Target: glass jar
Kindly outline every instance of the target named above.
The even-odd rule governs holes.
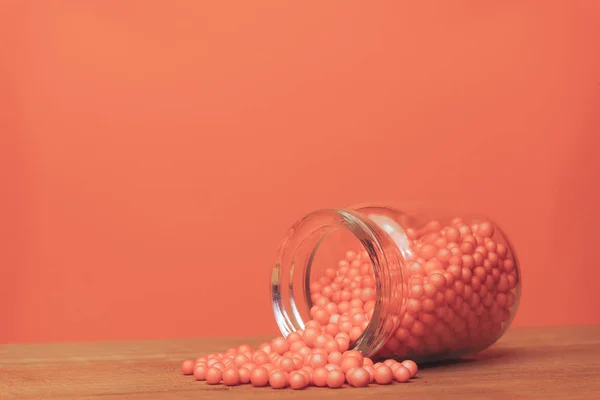
[[[429,362],[460,357],[478,352],[490,346],[505,332],[515,315],[519,303],[521,277],[515,252],[505,235],[496,224],[483,216],[409,210],[388,205],[365,204],[342,209],[331,209],[312,212],[293,225],[278,249],[277,259],[271,275],[272,303],[277,324],[283,336],[303,330],[309,320],[316,320],[328,333],[347,332],[351,340],[350,347],[372,357],[412,359],[418,362]]]

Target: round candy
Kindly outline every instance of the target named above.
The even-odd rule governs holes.
[[[269,371],[264,367],[260,366],[255,368],[251,371],[250,381],[254,387],[261,387],[266,386],[269,382]]]
[[[417,375],[418,370],[418,366],[414,361],[410,360],[403,360],[401,364],[406,368],[408,369],[410,373],[410,377],[412,378]]]
[[[245,367],[243,367],[239,369],[240,383],[242,384],[246,384],[250,383],[251,379],[251,370]]]
[[[271,350],[281,355],[282,354],[284,353],[289,349],[290,343],[289,341],[282,337],[278,337],[274,339],[273,339],[271,343]]]
[[[327,355],[319,354],[314,354],[309,358],[309,363],[312,368],[324,367],[328,362],[328,357]]]
[[[333,370],[329,371],[327,378],[327,386],[330,388],[340,388],[344,385],[345,381],[345,377],[344,373],[340,370],[335,369],[337,370]]]
[[[400,364],[393,372],[395,380],[401,383],[408,382],[411,376],[410,377],[410,372],[407,368]]]
[[[193,373],[196,380],[202,381],[206,379],[206,376],[208,368],[207,367],[203,365],[200,365],[195,368]]]
[[[314,369],[312,375],[312,382],[315,386],[319,387],[323,387],[327,386],[327,380],[329,372],[328,368],[323,367],[319,367],[319,368]]]
[[[286,388],[289,384],[288,376],[287,375],[284,371],[276,370],[270,374],[269,379],[269,383],[272,388],[277,389],[281,389]]]
[[[379,367],[375,369],[375,373],[374,376],[375,382],[382,385],[386,385],[392,382],[393,378],[394,378],[393,373],[390,367],[386,365],[380,365]]]
[[[352,370],[352,371],[349,377],[349,382],[352,386],[357,387],[367,387],[371,379],[369,372],[364,368],[356,368]]]
[[[186,360],[182,362],[181,366],[181,370],[184,375],[189,375],[193,374],[194,370],[196,364],[194,360]]]
[[[206,383],[210,385],[215,385],[220,383],[222,379],[222,372],[219,368],[211,367],[207,370],[206,375]]]
[[[223,384],[227,385],[228,386],[236,386],[240,384],[240,376],[239,371],[235,368],[228,368],[223,372],[222,376]]]
[[[357,368],[362,366],[362,360],[356,357],[348,356],[350,357],[345,357],[342,361],[341,365],[340,365],[343,372],[346,373],[349,369],[353,368]]]
[[[305,388],[308,384],[308,380],[304,374],[299,372],[291,372],[289,380],[289,384],[291,388],[297,390]]]

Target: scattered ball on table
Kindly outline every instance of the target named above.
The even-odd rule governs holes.
[[[410,360],[403,360],[401,364],[410,371],[410,378],[411,378],[415,377],[418,371],[418,366],[414,361]]]
[[[191,375],[193,374],[196,363],[194,360],[186,360],[182,362],[181,366],[181,370],[184,375]]]
[[[346,373],[349,369],[353,368],[357,368],[362,366],[362,361],[356,357],[348,356],[343,359],[341,365],[340,365],[343,372]]]
[[[304,374],[300,372],[292,372],[290,375],[289,384],[291,388],[296,390],[303,389],[308,386],[308,380]]]
[[[215,385],[220,383],[222,379],[222,372],[219,368],[211,367],[207,370],[206,375],[206,383],[210,385]]]
[[[222,376],[223,384],[227,386],[235,386],[239,385],[241,380],[239,370],[235,368],[229,368],[224,371],[223,370]]]
[[[203,381],[206,379],[207,370],[208,368],[207,367],[203,365],[198,365],[194,370],[193,374],[196,379],[196,380]]]
[[[391,383],[394,378],[393,372],[391,368],[388,366],[384,364],[383,364],[375,368],[375,375],[374,373],[375,382],[381,385],[386,385]]]
[[[344,385],[345,381],[345,377],[344,373],[340,370],[334,369],[336,370],[333,370],[329,371],[327,378],[327,386],[330,388],[340,388]]]
[[[289,384],[288,376],[287,375],[284,371],[276,370],[270,374],[269,381],[270,386],[275,389],[281,389],[286,388]]]
[[[250,383],[251,374],[251,370],[245,367],[241,367],[239,370],[240,382],[242,384],[246,384]]]
[[[407,368],[400,364],[394,371],[393,373],[394,375],[394,379],[400,383],[408,382],[410,379],[410,372]]]
[[[318,387],[323,387],[327,386],[327,382],[328,376],[330,370],[324,367],[321,367],[314,369],[312,375],[312,384],[313,384]]]
[[[251,371],[250,381],[254,387],[262,387],[266,386],[269,382],[269,372],[264,366],[260,366],[255,368]]]
[[[366,387],[369,385],[371,378],[369,373],[366,369],[361,367],[362,368],[357,368],[353,369],[349,377],[349,382],[352,386],[357,387]]]

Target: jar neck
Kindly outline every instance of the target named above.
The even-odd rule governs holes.
[[[314,260],[318,250],[332,233],[343,230],[351,234],[359,243],[370,258],[376,283],[376,299],[371,320],[361,336],[351,344],[352,348],[370,356],[376,354],[398,325],[406,291],[403,273],[404,260],[397,244],[380,225],[359,212],[346,209],[326,209],[312,212],[293,225],[282,242],[277,252],[277,259],[271,275],[271,286],[272,304],[276,322],[282,334],[286,336],[295,331],[303,329],[310,318],[309,310],[312,305],[310,293],[311,275]]]

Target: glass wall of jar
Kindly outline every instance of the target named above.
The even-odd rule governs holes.
[[[515,315],[520,297],[521,277],[515,251],[497,224],[483,216],[445,212],[415,211],[389,205],[366,204],[346,208],[315,211],[294,224],[279,247],[276,263],[271,274],[272,302],[276,321],[283,335],[303,330],[308,321],[316,320],[325,332],[334,335],[344,332],[350,337],[352,348],[368,356],[414,360],[418,362],[429,362],[459,357],[478,352],[490,346],[505,332]]]

